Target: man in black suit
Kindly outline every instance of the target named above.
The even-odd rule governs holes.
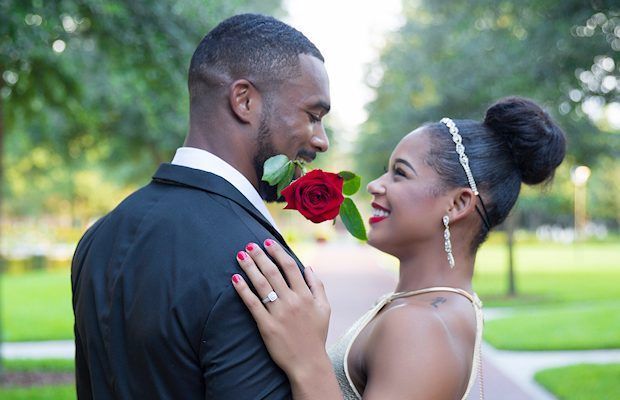
[[[329,147],[321,119],[329,110],[329,84],[321,53],[302,33],[270,17],[247,14],[224,20],[203,39],[193,55],[189,71],[190,127],[184,146],[178,150],[171,164],[162,164],[150,182],[93,225],[80,240],[72,265],[72,283],[75,326],[77,391],[79,399],[289,399],[291,390],[285,375],[269,358],[253,319],[231,285],[231,276],[241,272],[234,257],[248,242],[260,243],[272,237],[287,248],[262,200],[275,200],[276,190],[260,180],[264,161],[277,153],[309,161]]]

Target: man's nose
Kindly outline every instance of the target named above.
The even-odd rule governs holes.
[[[311,145],[319,152],[326,152],[329,147],[329,140],[325,130],[323,124],[321,124],[317,131],[313,136],[311,140]]]

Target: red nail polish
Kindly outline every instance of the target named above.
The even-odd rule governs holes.
[[[270,239],[266,239],[264,243],[266,247],[268,247],[274,244],[275,243],[274,241]]]
[[[235,274],[232,276],[232,280],[234,284],[238,283],[241,279],[241,276],[239,274]]]
[[[244,252],[242,251],[238,252],[237,255],[238,259],[242,261],[245,260],[246,256]]]
[[[252,251],[254,250],[254,246],[251,242],[250,244],[246,245],[246,250],[248,251]]]

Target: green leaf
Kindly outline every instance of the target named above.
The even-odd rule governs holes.
[[[355,237],[361,240],[366,241],[367,239],[366,230],[360,214],[356,206],[353,201],[349,198],[345,198],[340,208],[340,216],[347,230]]]
[[[277,194],[279,198],[281,195],[281,191],[290,184],[293,179],[295,171],[295,166],[293,163],[289,163],[286,168],[286,170],[285,175],[284,175],[282,180],[278,183],[277,188]]]
[[[346,195],[350,196],[356,193],[360,188],[361,183],[361,179],[360,177],[356,175],[353,179],[349,180],[345,180],[343,187],[343,194]]]
[[[361,183],[361,177],[352,172],[348,171],[342,171],[337,174],[344,179],[343,194],[349,196],[353,195],[359,190]]]
[[[302,175],[304,175],[307,173],[307,169],[306,162],[298,160],[295,160],[291,162],[293,163],[299,167],[302,172]]]
[[[267,182],[271,185],[275,185],[281,181],[284,178],[288,171],[287,166],[291,164],[291,162],[286,155],[279,155],[269,158],[264,164],[264,170],[262,180]]]
[[[349,171],[342,171],[337,174],[340,176],[346,181],[352,180],[353,179],[358,176],[354,173]]]

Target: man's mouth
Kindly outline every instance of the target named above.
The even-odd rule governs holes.
[[[390,213],[390,211],[386,208],[381,206],[376,203],[372,203],[373,212],[373,216],[369,218],[369,222],[371,225],[382,221],[389,217]]]
[[[312,163],[311,162],[314,160],[304,157],[297,156],[296,160],[306,164]]]
[[[313,162],[316,157],[316,153],[314,152],[302,150],[297,155],[296,159],[305,163],[309,163]]]

